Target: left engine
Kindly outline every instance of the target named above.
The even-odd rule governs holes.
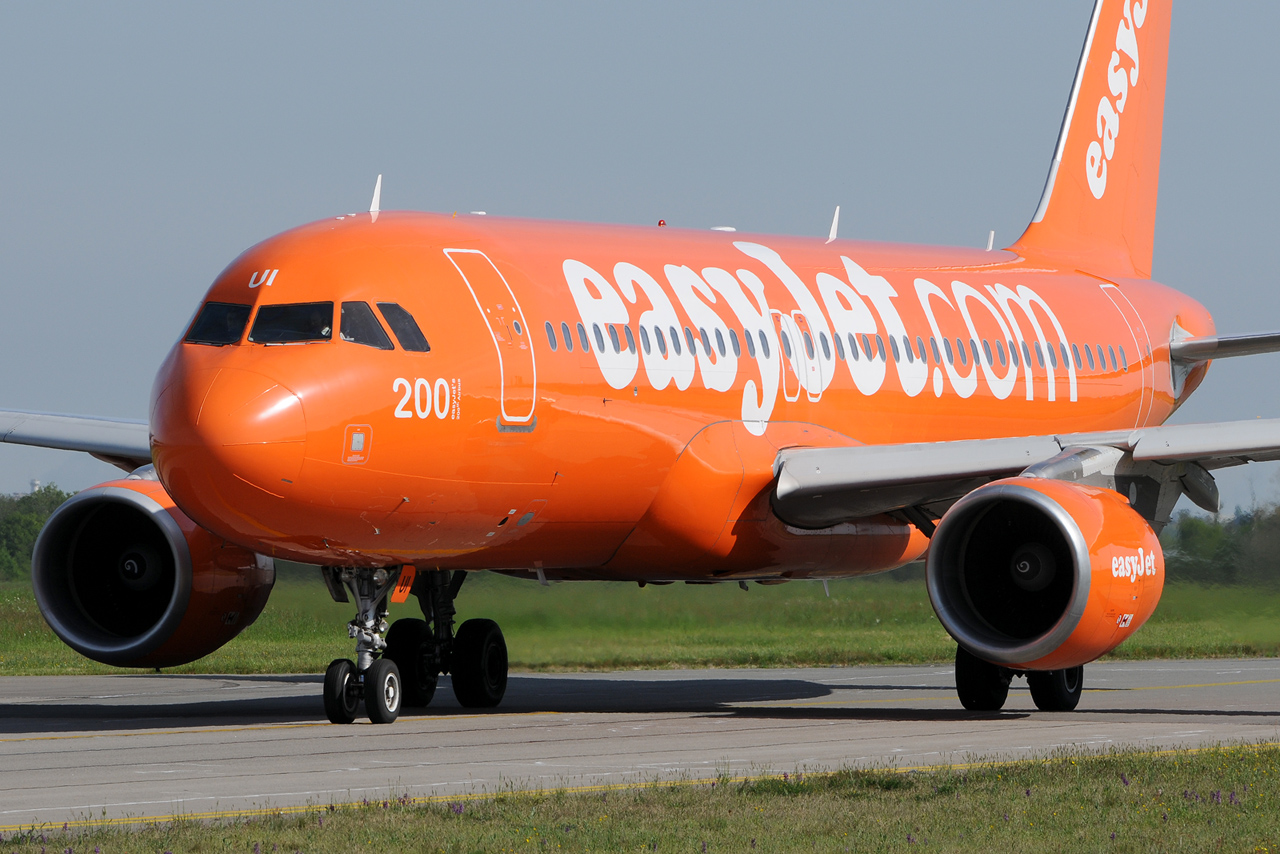
[[[1113,490],[1038,477],[1018,477],[997,481],[972,491],[946,512],[932,539],[927,564],[927,585],[939,621],[964,649],[978,658],[1013,670],[1052,671],[1083,665],[1112,650],[1139,628],[1154,611],[1163,588],[1164,558],[1156,533],[1122,496]]]
[[[106,664],[129,667],[163,667],[184,664],[215,651],[256,620],[265,605],[276,577],[273,560],[230,544],[196,525],[180,510],[157,480],[133,476],[81,491],[54,511],[36,542],[31,568],[36,599],[48,624],[63,641],[87,657]]]

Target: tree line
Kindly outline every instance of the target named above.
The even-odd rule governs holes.
[[[1235,514],[1207,517],[1180,511],[1161,534],[1168,580],[1215,585],[1235,585],[1280,587],[1280,507],[1263,507],[1250,510],[1236,509]],[[29,494],[0,496],[0,581],[29,579],[32,553],[37,536],[50,514],[72,495],[51,484]]]

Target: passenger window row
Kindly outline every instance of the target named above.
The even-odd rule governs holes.
[[[927,350],[923,337],[917,336],[913,343],[907,335],[889,337],[888,351],[883,336],[848,333],[847,344],[837,335],[834,340],[835,354],[842,360],[917,361],[938,365],[959,363],[963,368],[983,360],[988,367],[1031,364],[1033,357],[1040,368],[1073,365],[1078,372],[1089,371],[1128,372],[1129,365],[1124,348],[1111,345],[1066,344],[1059,341],[1058,345],[997,340],[993,346],[987,339],[982,339],[980,348],[976,340],[943,339],[941,349],[936,338],[931,335]],[[687,325],[683,330],[683,343],[694,353],[700,342],[705,353],[726,356],[730,347],[735,356],[741,356],[744,340],[749,357],[756,357],[756,336],[765,358],[770,358],[768,338],[762,330],[755,336],[744,328],[741,340],[735,330],[728,330],[728,342],[720,329],[714,330],[714,338],[704,327],[695,332]],[[636,353],[636,339],[629,325],[592,324],[591,334],[580,321],[576,326],[578,347],[590,353],[593,339],[597,350]],[[648,327],[639,326],[640,345],[648,355],[654,346],[665,358],[669,346],[679,356],[682,352],[682,336],[675,326],[669,326],[666,332],[655,324],[651,334]],[[546,321],[545,329],[550,349],[556,352],[562,344],[569,353],[575,349],[574,336],[568,322],[559,323],[559,337],[554,323]],[[801,331],[803,346],[809,360],[816,357],[815,341],[808,331]],[[790,359],[794,353],[790,334],[784,329],[779,336],[785,356]],[[819,333],[818,342],[825,358],[830,359],[832,349],[826,333]]]
[[[272,345],[330,341],[332,337],[334,309],[333,301],[260,306],[248,336],[248,342]],[[183,340],[188,343],[222,346],[239,343],[252,310],[251,305],[211,302],[203,307]],[[383,350],[393,350],[394,346],[370,305],[362,301],[341,302],[339,335],[341,340]],[[403,350],[414,352],[430,352],[430,346],[410,312],[394,302],[377,302],[377,308]]]

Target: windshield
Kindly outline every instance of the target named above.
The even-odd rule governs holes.
[[[184,340],[185,342],[220,346],[237,343],[243,334],[251,309],[249,305],[209,302],[202,308]]]
[[[393,345],[366,302],[342,302],[341,309],[341,321],[340,334],[341,340],[361,344],[383,350],[393,350]]]
[[[255,343],[270,344],[298,343],[330,340],[332,332],[334,302],[308,303],[280,305],[266,305],[260,306],[248,340]]]
[[[397,303],[380,302],[376,304],[404,350],[408,351],[429,352],[430,347],[425,337],[411,314]]]

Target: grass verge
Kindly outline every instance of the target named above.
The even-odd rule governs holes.
[[[955,647],[934,616],[918,570],[879,578],[831,581],[827,597],[821,584],[802,582],[766,587],[754,585],[745,593],[735,585],[637,587],[629,584],[568,583],[546,586],[482,572],[469,579],[459,599],[460,618],[483,616],[497,620],[505,632],[513,669],[527,671],[627,669],[686,667],[757,667],[950,661]],[[1211,587],[1169,583],[1157,613],[1145,627],[1111,655],[1118,658],[1246,657],[1280,655],[1280,591],[1237,587]],[[312,570],[283,571],[265,611],[257,622],[224,648],[175,672],[224,673],[321,672],[332,658],[351,656],[351,644],[343,630],[353,606],[333,603]],[[44,624],[26,583],[0,584],[0,675],[106,673],[119,671],[90,662],[63,645]],[[414,600],[392,607],[392,618],[421,615]]]
[[[983,764],[910,772],[891,769],[846,770],[689,785],[658,784],[621,790],[519,792],[418,803],[407,795],[362,805],[316,806],[303,812],[206,821],[182,820],[134,828],[119,826],[24,830],[7,834],[0,851],[57,851],[284,852],[641,851],[906,851],[923,845],[946,851],[1275,851],[1280,843],[1280,746],[1260,745],[1158,753],[1060,754],[1035,761]]]

